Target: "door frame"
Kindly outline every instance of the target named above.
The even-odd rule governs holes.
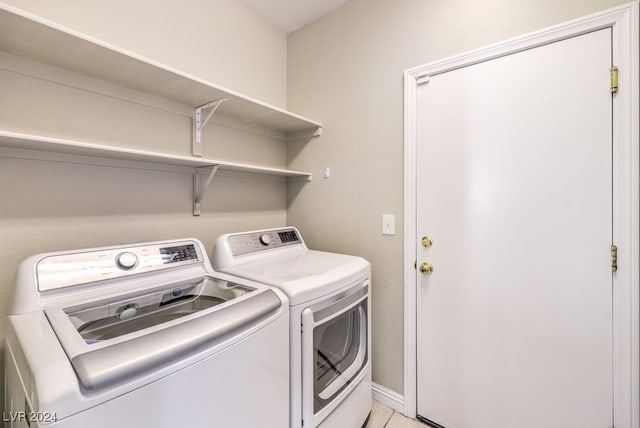
[[[613,192],[614,222],[613,239],[618,248],[618,269],[613,276],[613,394],[613,413],[616,428],[640,428],[640,291],[640,203],[639,94],[639,10],[638,1],[624,5],[463,54],[406,70],[404,74],[404,317],[404,414],[415,418],[417,407],[417,279],[416,270],[417,218],[416,203],[417,111],[416,102],[418,86],[427,82],[432,76],[604,28],[612,28],[612,50],[613,62],[619,69],[619,91],[614,95],[613,134]]]

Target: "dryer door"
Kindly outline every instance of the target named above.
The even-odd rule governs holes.
[[[322,303],[304,310],[302,315],[303,331],[302,335],[303,365],[303,409],[304,419],[313,418],[317,423],[323,420],[356,385],[357,381],[368,361],[368,282],[364,281],[356,286]]]

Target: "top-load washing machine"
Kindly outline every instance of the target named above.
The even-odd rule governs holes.
[[[371,409],[370,314],[370,264],[360,257],[310,250],[306,246],[298,230],[292,227],[228,234],[217,238],[212,261],[216,270],[278,287],[289,296],[291,327],[291,427],[355,428],[364,425]]]
[[[289,425],[289,306],[286,296],[279,289],[213,272],[202,243],[194,239],[42,254],[28,258],[20,266],[6,327],[5,360],[5,427],[103,428],[254,427],[282,428]]]

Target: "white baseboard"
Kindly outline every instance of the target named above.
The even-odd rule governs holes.
[[[402,414],[404,414],[405,409],[404,398],[403,396],[383,386],[373,382],[372,385],[372,395],[373,399],[386,406]]]

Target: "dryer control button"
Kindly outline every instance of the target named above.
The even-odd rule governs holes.
[[[116,263],[118,267],[125,270],[129,270],[135,267],[138,263],[138,258],[136,254],[131,252],[124,252],[116,255]]]
[[[264,234],[260,236],[260,242],[265,246],[270,244],[271,242],[271,238],[268,234]]]

